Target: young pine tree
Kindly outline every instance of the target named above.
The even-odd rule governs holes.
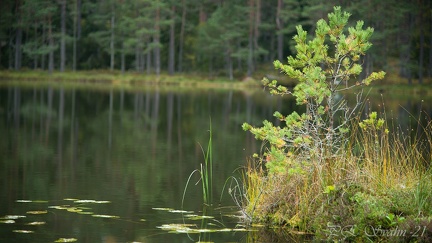
[[[307,111],[303,114],[293,113],[287,116],[275,112],[274,116],[286,123],[285,127],[277,127],[268,121],[263,122],[264,126],[258,129],[246,123],[243,124],[243,129],[251,131],[257,139],[268,141],[270,145],[269,150],[264,154],[267,159],[266,165],[270,173],[285,171],[292,166],[301,166],[311,164],[331,167],[331,161],[344,154],[341,150],[347,137],[349,121],[354,117],[356,109],[361,103],[361,90],[357,95],[357,103],[350,108],[347,101],[338,93],[365,85],[369,85],[372,81],[384,78],[385,72],[374,72],[362,80],[356,79],[362,71],[361,58],[371,46],[369,40],[373,32],[372,28],[363,28],[363,21],[358,21],[353,27],[347,27],[350,14],[346,12],[342,12],[340,7],[334,7],[334,11],[328,14],[328,20],[321,19],[317,22],[314,39],[308,40],[307,32],[301,26],[297,26],[297,34],[294,38],[297,55],[288,57],[288,63],[284,64],[279,61],[274,61],[274,66],[289,77],[298,81],[294,89],[290,90],[283,86],[278,85],[276,81],[263,80],[264,85],[268,87],[272,94],[284,95],[289,94],[295,97],[297,105],[305,105]]]

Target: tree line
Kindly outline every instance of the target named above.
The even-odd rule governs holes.
[[[102,69],[140,72],[159,75],[162,71],[171,74],[189,72],[207,73],[211,76],[225,76],[231,79],[250,76],[264,64],[268,64],[275,60],[286,62],[286,56],[293,54],[295,44],[291,37],[295,34],[295,26],[300,24],[307,30],[313,30],[318,19],[323,18],[337,5],[354,15],[351,19],[363,19],[366,25],[374,28],[373,47],[363,60],[365,76],[377,68],[398,74],[410,82],[416,78],[420,84],[427,77],[432,77],[432,3],[428,0],[355,0],[351,1],[337,0],[326,1],[316,0],[115,0],[2,0],[0,6],[0,68],[18,70],[22,68],[39,69],[52,71]]]

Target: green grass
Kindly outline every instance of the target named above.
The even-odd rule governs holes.
[[[204,163],[200,163],[200,168],[192,171],[187,180],[184,190],[182,200],[182,209],[186,195],[187,189],[192,178],[195,173],[199,174],[199,182],[201,182],[202,192],[203,201],[204,205],[208,206],[212,205],[213,201],[213,194],[212,190],[213,184],[213,169],[212,134],[212,129],[211,122],[210,120],[209,138],[206,152],[200,144],[203,153],[204,159]]]
[[[55,72],[51,75],[45,71],[22,70],[16,71],[2,70],[0,73],[0,79],[4,85],[12,82],[31,83],[41,82],[46,83],[72,83],[80,85],[104,86],[114,86],[127,88],[131,87],[150,86],[171,86],[177,88],[196,88],[207,89],[211,88],[220,89],[243,89],[253,87],[260,87],[259,81],[251,79],[237,80],[231,80],[224,78],[208,78],[207,76],[198,74],[180,74],[170,75],[163,73],[159,76],[152,74],[148,75],[144,73],[127,72],[123,74],[119,71],[98,70],[88,71],[80,71],[74,72],[70,71],[62,72]]]

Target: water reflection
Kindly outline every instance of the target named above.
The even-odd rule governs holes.
[[[158,231],[156,226],[173,217],[151,209],[155,207],[179,208],[185,183],[189,174],[203,162],[201,144],[204,148],[208,140],[210,118],[213,126],[214,162],[214,198],[219,198],[225,181],[236,169],[244,165],[245,158],[259,149],[259,145],[251,135],[241,130],[241,125],[245,120],[258,125],[264,117],[270,118],[275,109],[282,106],[282,100],[261,93],[249,94],[234,91],[222,92],[216,91],[182,92],[150,90],[127,92],[123,90],[91,91],[61,88],[31,88],[9,87],[0,89],[0,133],[4,135],[0,143],[1,181],[0,216],[12,214],[23,214],[33,207],[37,209],[41,205],[19,204],[16,199],[47,200],[50,206],[68,204],[62,199],[69,198],[107,200],[113,203],[95,209],[95,213],[119,215],[125,222],[89,219],[71,214],[49,211],[43,231],[36,238],[22,234],[13,233],[11,229],[17,226],[0,227],[1,239],[15,238],[17,243],[27,240],[34,242],[54,241],[54,235],[72,236],[86,242],[131,241],[145,238],[145,242],[158,242],[162,239],[181,239],[187,236],[169,234]],[[198,212],[202,209],[201,190],[198,186],[188,189],[184,208]],[[233,204],[228,196],[223,196],[222,206]],[[231,240],[241,236],[225,236],[219,236]],[[146,219],[145,223],[138,223],[142,219]]]
[[[36,88],[9,87],[0,89],[0,173],[1,177],[0,216],[15,214],[22,215],[31,210],[39,210],[48,206],[72,204],[64,198],[107,200],[111,204],[91,206],[94,213],[102,215],[118,215],[120,220],[93,218],[64,211],[51,210],[43,218],[47,224],[38,227],[36,235],[17,234],[12,230],[30,228],[23,224],[31,219],[24,219],[22,224],[7,225],[0,223],[0,241],[15,242],[51,242],[61,237],[73,237],[82,242],[125,242],[129,241],[152,242],[190,242],[185,234],[169,234],[156,227],[163,224],[181,222],[182,217],[151,209],[157,207],[180,208],[182,196],[187,177],[204,162],[200,144],[204,147],[207,143],[210,118],[213,126],[214,176],[214,198],[220,198],[224,182],[237,169],[245,164],[245,158],[260,150],[260,145],[250,133],[245,133],[240,127],[244,121],[258,126],[265,119],[271,119],[274,111],[279,110],[284,114],[289,114],[296,108],[293,102],[268,95],[264,92],[246,93],[234,91],[175,91],[143,90],[134,92],[122,90],[94,91],[60,88]],[[371,95],[370,108],[392,114],[397,124],[408,131],[416,125],[405,111],[409,110],[413,117],[418,117],[421,110],[432,116],[431,100],[424,97],[422,103],[419,97],[384,97]],[[256,237],[275,237],[266,233],[252,234],[233,232],[212,234],[210,240],[254,242]],[[201,188],[196,186],[187,191],[185,209],[200,213],[202,208]],[[30,204],[16,203],[18,199],[47,200],[46,204]],[[221,203],[221,208],[234,205],[229,196],[225,195]],[[226,225],[234,227],[237,220],[224,218]],[[215,210],[215,214],[233,213]],[[385,107],[381,103],[385,99]]]

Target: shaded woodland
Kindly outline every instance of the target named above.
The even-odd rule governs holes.
[[[211,76],[223,76],[232,79],[240,79],[249,76],[277,59],[284,62],[287,56],[293,54],[294,44],[295,26],[301,24],[307,30],[313,30],[318,19],[325,18],[336,4],[353,15],[351,20],[365,20],[365,26],[370,26],[376,29],[371,41],[374,45],[362,61],[365,75],[377,69],[382,69],[390,73],[396,73],[410,83],[415,79],[420,83],[432,75],[432,2],[428,0],[356,0],[352,1],[290,0],[228,0],[85,0],[0,0],[0,69],[18,70],[23,68],[45,70],[49,72],[69,70],[91,70],[96,69],[129,71],[158,75],[163,72],[171,75],[177,73],[205,73]]]

